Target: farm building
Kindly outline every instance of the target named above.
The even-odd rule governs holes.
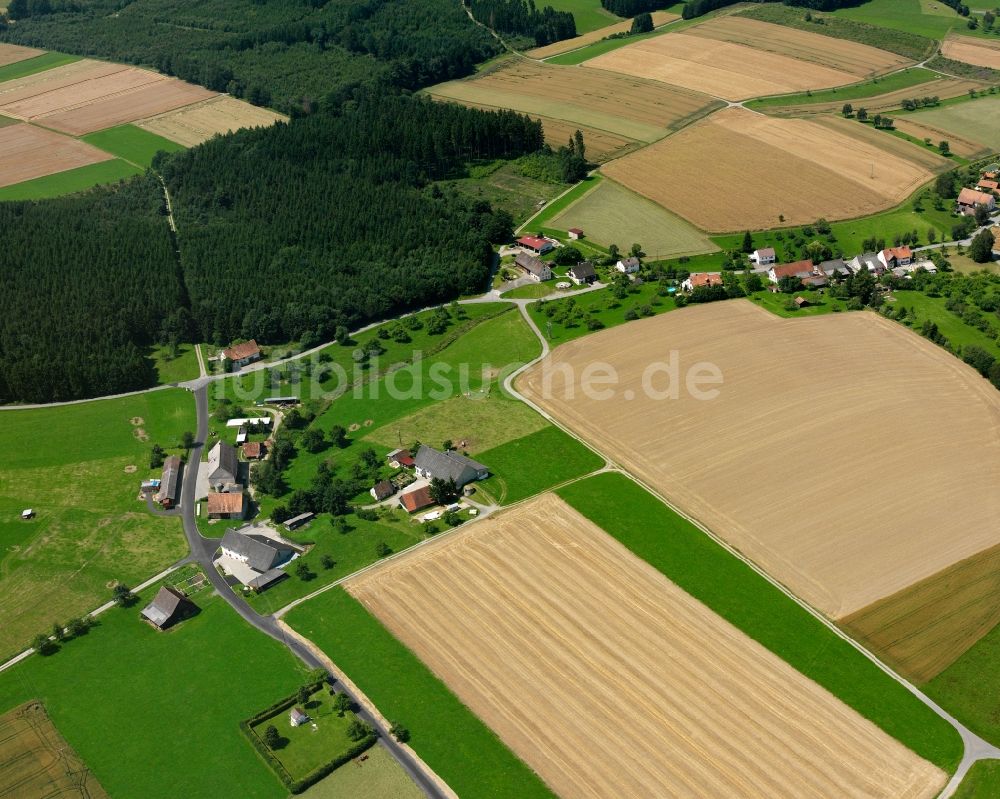
[[[543,282],[551,279],[552,275],[549,265],[537,257],[523,252],[517,255],[515,261],[515,265],[529,277],[537,282]]]
[[[810,305],[809,301],[806,297],[798,296],[794,298],[794,303],[796,307],[801,308],[806,307]]]
[[[248,460],[257,460],[263,457],[265,453],[265,448],[263,443],[259,442],[248,442],[243,445],[242,450],[244,457]]]
[[[293,707],[290,712],[289,722],[292,727],[297,727],[309,722],[309,717],[300,707]]]
[[[802,260],[795,262],[772,266],[768,271],[768,277],[771,283],[777,284],[784,277],[797,277],[801,279],[814,275],[814,268],[811,260]]]
[[[415,469],[418,476],[428,479],[454,480],[459,487],[471,482],[489,477],[488,467],[454,451],[439,451],[423,444],[418,451],[415,460]]]
[[[758,266],[768,266],[776,263],[776,254],[774,248],[761,248],[753,251],[749,256],[749,260]]]
[[[173,508],[178,502],[178,489],[181,467],[181,462],[179,456],[171,455],[164,462],[159,491],[156,496],[156,501],[165,508]]]
[[[965,215],[974,214],[976,207],[984,207],[990,212],[994,211],[996,207],[994,195],[968,188],[962,188],[957,199],[957,208],[959,212]]]
[[[721,286],[723,282],[721,274],[717,273],[693,273],[681,283],[682,289],[689,292],[698,287],[704,287]]]
[[[593,264],[589,261],[583,261],[572,267],[567,271],[567,275],[576,285],[592,284],[597,281],[597,274]]]
[[[884,265],[876,253],[864,253],[856,256],[848,263],[848,267],[851,269],[852,273],[856,273],[864,269],[877,275],[883,274],[885,270]]]
[[[392,496],[396,490],[392,483],[388,480],[380,480],[370,489],[370,493],[374,500],[380,502]]]
[[[223,493],[213,492],[207,496],[207,514],[209,519],[243,519],[246,514],[246,499],[242,490]]]
[[[545,238],[533,236],[524,236],[517,239],[517,245],[534,253],[539,255],[548,252],[554,248],[554,244],[549,240]]]
[[[293,531],[313,520],[316,514],[311,512],[305,512],[287,520],[283,523],[286,529],[290,531]]]
[[[636,273],[640,270],[641,264],[640,260],[635,256],[619,260],[616,265],[616,269],[620,272],[626,274],[631,274]]]
[[[827,277],[825,275],[813,274],[800,279],[803,285],[809,288],[819,288],[827,286],[829,282]]]
[[[162,585],[151,603],[141,611],[141,617],[159,630],[163,630],[197,612],[198,608],[180,591],[171,586]]]
[[[226,424],[227,427],[240,427],[247,426],[252,428],[259,426],[270,426],[272,421],[271,416],[261,416],[263,417],[245,418],[237,418],[229,419]]]
[[[223,350],[224,359],[230,363],[233,368],[239,368],[260,359],[261,357],[261,351],[255,340],[251,340],[230,347]]]
[[[911,263],[912,259],[912,250],[907,246],[901,246],[892,248],[884,249],[878,253],[878,260],[888,269],[892,269],[899,266],[905,266]]]
[[[285,564],[295,555],[296,550],[290,545],[271,536],[268,528],[249,525],[241,529],[228,528],[220,544],[221,554],[216,563],[225,573],[234,577],[245,586],[258,592],[285,576],[279,567]]]
[[[993,193],[997,192],[1000,185],[996,180],[983,178],[976,184],[976,190],[986,193]]]
[[[387,460],[390,466],[394,468],[411,467],[415,464],[410,450],[406,449],[396,449],[387,454]]]
[[[570,228],[568,231],[569,238],[572,240],[579,240],[584,238],[584,231],[579,228]]]
[[[823,261],[816,267],[816,271],[824,275],[829,278],[835,275],[847,275],[851,274],[851,270],[842,259],[831,259],[833,260]]]
[[[431,496],[429,486],[426,485],[407,492],[400,495],[399,502],[400,506],[409,513],[413,513],[435,504]]]
[[[237,483],[239,465],[236,448],[219,440],[210,451],[208,457],[208,482],[219,491],[222,486]]]

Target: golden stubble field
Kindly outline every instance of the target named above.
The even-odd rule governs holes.
[[[14,124],[0,128],[0,186],[12,185],[30,179],[111,159],[111,155],[85,142],[34,126],[25,124]]]
[[[287,121],[287,116],[223,95],[177,109],[139,122],[138,126],[188,147],[193,147],[215,136],[246,128],[268,127],[279,121]]]
[[[859,127],[765,116],[740,108],[726,108],[678,133],[601,167],[603,173],[709,232],[722,232],[809,223],[821,217],[832,220],[854,218],[895,206],[946,166],[946,162],[911,145],[904,149],[890,136],[884,134],[884,141]]]
[[[5,43],[0,43],[0,66],[4,66],[41,55],[44,51],[28,47]]]
[[[685,796],[795,797],[933,797],[946,776],[699,603],[551,493],[392,562],[350,582],[346,588],[408,646],[559,795],[564,797]]]
[[[971,64],[1000,70],[1000,42],[993,41],[957,35],[946,38],[942,44],[941,52],[945,57]]]
[[[960,360],[903,327],[867,312],[781,320],[744,299],[690,308],[599,333],[563,345],[520,379],[520,390],[599,449],[742,552],[816,608],[836,619],[846,616],[1000,543],[1000,394]],[[649,364],[665,360],[675,350],[683,370],[700,361],[716,364],[725,379],[717,399],[699,400],[682,388],[677,399],[651,399],[642,389],[643,375]],[[612,364],[618,374],[614,400],[591,399],[579,392],[569,401],[557,376],[546,390],[544,366],[564,364],[578,374],[592,362]]]

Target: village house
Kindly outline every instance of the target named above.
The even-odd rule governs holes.
[[[219,440],[211,449],[208,456],[208,480],[211,487],[218,491],[223,491],[226,487],[238,483],[239,463],[235,447]]]
[[[407,449],[397,449],[388,453],[386,457],[389,465],[393,468],[413,467],[414,461],[411,452]]]
[[[524,272],[528,277],[537,282],[542,282],[552,279],[551,269],[549,265],[538,257],[522,252],[517,255],[515,259],[515,266]]]
[[[933,262],[929,260],[923,260],[919,261],[911,261],[910,264],[896,267],[891,270],[893,275],[898,278],[904,278],[911,279],[913,273],[921,269],[931,273],[936,273],[937,269]]]
[[[593,264],[589,261],[582,261],[568,270],[567,275],[576,285],[593,284],[597,279],[597,274]]]
[[[248,460],[260,460],[265,454],[265,445],[261,442],[248,442],[243,444],[242,450],[244,457]]]
[[[232,368],[238,369],[261,358],[261,351],[255,340],[251,340],[230,347],[223,350],[224,359],[230,363]]]
[[[163,630],[180,621],[198,612],[198,608],[182,593],[172,586],[162,585],[151,603],[141,611],[140,617],[148,622],[157,629]]]
[[[376,502],[380,502],[392,496],[396,490],[394,485],[388,480],[379,480],[370,490],[370,494]]]
[[[813,274],[800,279],[804,287],[809,288],[821,288],[828,285],[829,281],[826,275],[817,274]]]
[[[577,228],[570,228],[568,231],[569,238],[572,240],[579,240],[584,238],[584,230]]]
[[[964,215],[970,215],[974,214],[977,207],[983,207],[991,213],[996,210],[996,204],[994,196],[971,188],[962,188],[957,199],[957,208],[959,212]]]
[[[774,248],[761,248],[753,251],[749,256],[749,260],[758,266],[768,266],[776,263],[776,254]]]
[[[399,495],[399,502],[400,506],[409,513],[414,513],[422,509],[435,504],[431,496],[429,486],[425,485]]]
[[[681,288],[685,291],[689,292],[696,288],[701,287],[722,286],[723,282],[721,274],[717,273],[693,273],[681,283]]]
[[[234,490],[226,493],[213,492],[208,495],[206,504],[208,519],[241,519],[245,518],[247,506],[246,499],[241,486],[239,491]]]
[[[893,269],[897,267],[909,265],[912,261],[912,252],[909,246],[901,246],[892,248],[884,249],[878,253],[878,259],[886,269]]]
[[[828,278],[832,278],[836,275],[846,276],[852,274],[850,269],[843,259],[838,258],[821,262],[816,268],[817,272],[822,274]]]
[[[310,719],[308,715],[299,707],[293,707],[290,712],[289,721],[291,727],[298,727],[307,723]]]
[[[616,269],[620,272],[626,274],[633,274],[638,272],[641,267],[641,263],[638,257],[632,257],[619,260],[616,265]]]
[[[418,451],[415,460],[415,470],[418,476],[427,479],[453,480],[460,487],[473,481],[486,479],[489,475],[488,467],[454,451],[439,451],[423,444]]]
[[[1000,187],[997,181],[993,179],[987,179],[985,177],[979,181],[976,186],[976,190],[985,193],[996,193]]]
[[[240,529],[228,528],[220,544],[221,556],[216,562],[226,573],[234,577],[244,585],[256,591],[260,591],[286,575],[279,567],[285,564],[296,554],[296,550],[289,545],[272,537],[267,528],[250,525]]]
[[[517,245],[537,255],[541,255],[555,248],[553,242],[545,238],[527,235],[521,237],[516,240]]]
[[[160,482],[160,488],[155,498],[161,506],[168,509],[176,506],[178,499],[178,489],[181,467],[181,462],[179,456],[173,455],[165,459]]]
[[[864,270],[868,271],[880,276],[885,272],[885,265],[880,259],[877,253],[863,253],[854,257],[848,264],[848,266],[854,274]]]
[[[786,264],[774,265],[768,270],[768,277],[771,283],[776,284],[784,277],[795,277],[803,279],[814,275],[814,267],[811,260],[806,259]]]

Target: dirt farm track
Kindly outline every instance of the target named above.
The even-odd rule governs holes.
[[[565,797],[661,797],[665,796],[816,797],[931,797],[942,786],[945,775],[699,603],[551,493],[392,562],[350,583],[347,589],[405,643],[559,795]]]
[[[834,618],[845,616],[1000,543],[1000,395],[973,370],[933,344],[898,325],[866,312],[784,320],[742,300],[689,308],[600,333],[563,345],[520,379],[519,390],[749,557],[811,604]],[[643,375],[650,363],[667,360],[672,350],[679,356],[681,372],[700,361],[715,364],[724,377],[716,399],[698,400],[682,387],[678,399],[652,399],[643,388]],[[555,376],[546,388],[546,367],[562,364],[580,375],[585,365],[609,363],[619,375],[612,400],[591,399],[577,389],[575,398],[566,399],[566,379]],[[661,374],[650,385],[661,390],[667,382]]]

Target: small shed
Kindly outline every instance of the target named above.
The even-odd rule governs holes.
[[[165,584],[159,590],[152,602],[141,611],[141,617],[157,629],[163,630],[197,612],[197,608],[183,593],[171,586]]]
[[[309,717],[300,707],[293,707],[290,712],[290,716],[289,720],[292,727],[297,727],[309,722]]]
[[[33,508],[24,509],[21,513],[21,520],[27,520],[31,519],[35,516],[35,512]]]
[[[569,238],[573,240],[579,240],[584,238],[584,230],[577,228],[570,228],[568,231]]]
[[[797,296],[794,300],[795,305],[799,308],[808,307],[811,304],[807,298],[801,296]]]

